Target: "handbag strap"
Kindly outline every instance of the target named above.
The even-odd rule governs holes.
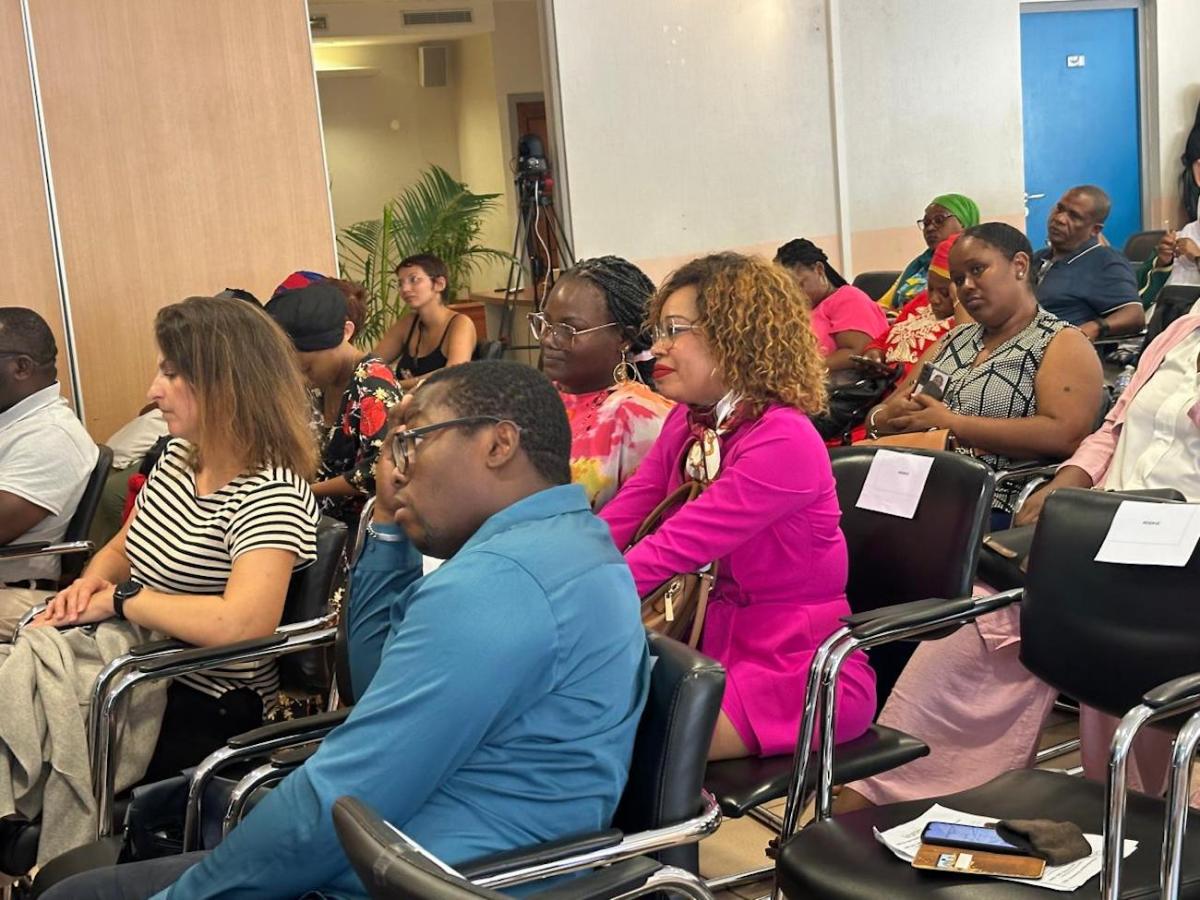
[[[656,529],[661,522],[666,512],[673,507],[696,499],[703,490],[703,485],[695,480],[686,480],[668,494],[647,516],[637,530],[630,544],[631,547]]]

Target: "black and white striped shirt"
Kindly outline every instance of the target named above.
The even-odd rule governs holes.
[[[131,565],[131,577],[151,589],[170,594],[223,594],[235,561],[244,553],[262,549],[278,549],[296,553],[295,571],[312,563],[316,557],[317,503],[307,483],[287,469],[273,468],[238,477],[213,493],[199,497],[187,441],[171,440],[136,499],[136,515],[126,537],[126,553]],[[181,677],[180,681],[215,698],[238,687],[256,689],[263,698],[264,712],[274,707],[279,684],[277,668],[272,660],[234,664]]]

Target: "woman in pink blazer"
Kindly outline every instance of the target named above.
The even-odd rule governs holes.
[[[727,253],[697,259],[671,274],[652,303],[654,381],[663,395],[678,402],[642,465],[601,512],[631,569],[643,596],[676,574],[697,569],[715,560],[720,565],[701,639],[701,650],[725,665],[728,675],[722,710],[709,755],[714,759],[789,753],[795,744],[808,670],[815,650],[846,614],[847,553],[828,453],[807,416],[824,404],[822,356],[808,323],[807,305],[793,277],[763,260]],[[842,742],[863,734],[875,712],[874,674],[861,654],[850,659],[843,671],[838,698],[837,739]],[[699,498],[676,509],[653,534],[629,548],[640,522],[687,476],[711,482]]]

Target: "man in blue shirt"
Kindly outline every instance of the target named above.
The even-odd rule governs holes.
[[[1145,319],[1132,266],[1122,254],[1098,240],[1111,208],[1110,197],[1101,189],[1091,184],[1070,188],[1056,204],[1048,220],[1049,247],[1038,251],[1033,258],[1031,269],[1037,299],[1043,308],[1079,328],[1090,340],[1135,333],[1144,327]]]
[[[448,561],[395,596],[377,670],[346,722],[329,735],[315,755],[267,796],[215,851],[121,866],[68,879],[45,898],[136,898],[297,897],[312,889],[342,899],[367,896],[336,840],[330,812],[333,801],[346,793],[360,798],[424,847],[451,864],[608,826],[627,778],[632,747],[649,680],[649,660],[633,580],[603,523],[592,514],[582,488],[569,484],[570,433],[560,399],[543,375],[521,364],[494,361],[465,364],[436,372],[415,393],[385,451],[393,454],[396,521],[419,552]]]

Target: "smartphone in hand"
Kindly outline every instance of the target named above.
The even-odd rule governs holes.
[[[913,396],[924,394],[938,401],[943,400],[948,381],[948,375],[927,362],[922,368],[912,392]]]

